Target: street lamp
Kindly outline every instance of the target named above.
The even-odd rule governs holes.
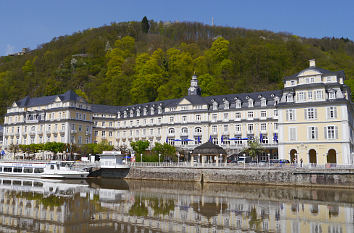
[[[268,158],[269,168],[270,166],[270,153],[268,153]]]
[[[141,159],[141,161],[140,161],[142,164],[142,152],[140,155]]]
[[[160,164],[160,158],[161,154],[158,154],[159,158],[159,166]]]
[[[178,159],[178,166],[179,164],[179,159],[180,155],[178,151],[177,155]]]

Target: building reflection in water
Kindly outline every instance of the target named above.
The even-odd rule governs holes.
[[[332,190],[270,187],[225,185],[212,184],[203,186],[193,183],[141,182],[137,181],[109,180],[102,179],[83,181],[65,181],[6,178],[2,177],[0,181],[0,232],[16,232],[20,231],[35,232],[92,232],[96,230],[100,232],[135,232],[139,233],[156,232],[190,232],[194,233],[211,232],[272,232],[301,233],[305,232],[316,233],[337,233],[354,232],[353,225],[354,216],[352,194],[350,190]]]

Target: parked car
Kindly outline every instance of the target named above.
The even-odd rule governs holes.
[[[248,156],[240,156],[242,157],[238,157],[237,162],[238,163],[242,164],[246,163],[250,163],[252,160],[252,158]]]

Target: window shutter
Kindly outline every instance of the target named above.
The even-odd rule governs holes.
[[[335,126],[335,139],[336,139],[340,138],[338,136],[338,126]]]
[[[286,120],[289,121],[289,110],[286,110]]]
[[[326,140],[327,138],[327,127],[324,127],[324,136]]]
[[[318,139],[318,129],[319,128],[315,127],[315,139]]]
[[[337,107],[334,107],[334,118],[337,118]]]
[[[304,115],[305,113],[304,118],[306,121],[307,119],[307,109],[305,107],[304,111]]]
[[[309,141],[311,133],[311,129],[309,126],[307,129],[307,138]]]
[[[326,119],[330,119],[330,107],[326,107]]]
[[[317,119],[317,108],[314,108],[314,119]]]

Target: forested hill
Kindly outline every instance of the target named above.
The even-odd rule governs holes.
[[[212,95],[271,90],[282,88],[282,77],[295,73],[307,67],[309,59],[315,58],[317,66],[331,70],[344,70],[348,79],[346,83],[352,87],[354,83],[354,43],[347,39],[324,38],[318,39],[303,38],[286,33],[276,33],[265,31],[204,25],[199,23],[167,23],[150,21],[149,24],[141,22],[124,22],[78,32],[68,36],[57,37],[22,56],[8,56],[0,58],[0,116],[4,114],[13,101],[22,98],[27,95],[32,96],[54,95],[73,89],[93,104],[124,105],[185,96],[192,74],[196,72],[204,95]]]

